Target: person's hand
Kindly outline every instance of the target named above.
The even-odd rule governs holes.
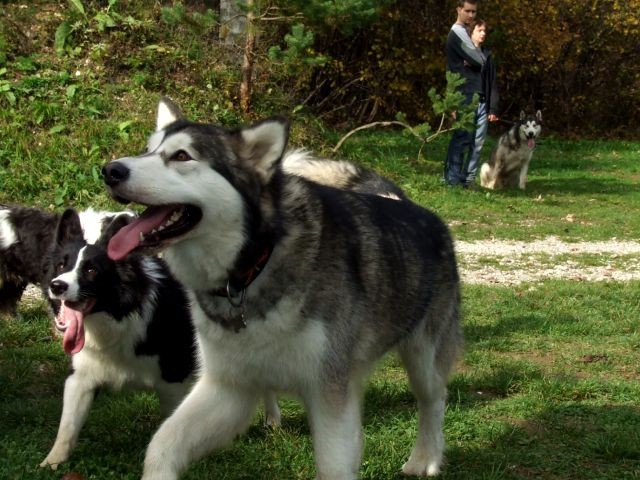
[[[457,118],[457,113],[458,112],[455,111],[451,112],[451,116],[452,120],[456,120]]]
[[[494,122],[499,121],[499,117],[497,115],[493,114],[489,114],[488,117],[489,122]]]

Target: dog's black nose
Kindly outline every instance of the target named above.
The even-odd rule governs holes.
[[[51,282],[50,289],[51,293],[55,295],[60,295],[67,291],[69,285],[65,282],[60,280],[54,280]]]
[[[108,186],[114,186],[121,182],[125,180],[129,177],[130,170],[124,164],[117,162],[110,162],[105,165],[102,170],[102,174],[105,182]]]

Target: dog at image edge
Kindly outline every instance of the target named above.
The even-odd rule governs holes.
[[[16,205],[8,205],[0,204],[0,314],[16,315],[18,303],[29,283],[40,287],[46,273],[48,256],[60,214],[46,211],[38,208]],[[90,241],[95,241],[106,226],[110,224],[114,217],[121,215],[133,215],[133,212],[116,212],[96,211],[90,208],[79,213],[84,237]]]
[[[248,427],[259,399],[267,391],[294,393],[301,399],[309,415],[318,479],[357,479],[362,453],[361,401],[364,380],[378,359],[389,350],[397,350],[405,366],[420,409],[416,444],[402,470],[408,475],[429,476],[440,472],[444,449],[443,426],[447,380],[461,346],[459,277],[450,233],[440,218],[406,199],[351,191],[324,185],[285,171],[281,165],[288,138],[288,123],[279,116],[233,130],[186,120],[172,102],[163,98],[159,103],[156,132],[150,136],[145,154],[112,160],[102,170],[113,199],[148,206],[138,219],[120,230],[108,244],[109,257],[117,261],[134,252],[162,252],[174,275],[188,288],[202,362],[201,377],[173,414],[163,423],[149,444],[144,463],[143,480],[176,480],[189,464],[212,450],[228,444]]]
[[[539,109],[535,115],[527,115],[521,110],[520,118],[510,129],[501,136],[488,161],[482,165],[480,172],[481,186],[490,189],[498,189],[504,187],[518,187],[523,190],[525,189],[530,161],[542,128],[542,115]]]

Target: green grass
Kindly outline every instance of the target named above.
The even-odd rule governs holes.
[[[196,33],[192,23],[166,24],[158,2],[115,2],[114,12],[125,6],[134,23],[122,17],[107,33],[97,31],[93,15],[107,8],[105,2],[82,2],[90,13],[80,18],[70,4],[41,1],[4,3],[0,8],[3,38],[23,38],[17,33],[30,31],[30,41],[21,46],[0,41],[0,202],[32,205],[60,212],[65,207],[120,208],[107,197],[99,172],[108,159],[139,152],[154,126],[156,100],[166,93],[180,103],[190,118],[232,125],[278,113],[289,113],[292,121],[291,147],[308,147],[327,155],[345,132],[332,131],[269,83],[269,72],[265,72],[256,88],[253,114],[244,117],[237,108],[238,69],[225,67],[225,54],[216,50],[204,23]],[[543,282],[512,287],[463,286],[464,328],[468,346],[451,381],[446,423],[447,464],[443,479],[640,479],[640,283]],[[439,184],[449,136],[442,136],[426,146],[419,160],[416,140],[396,130],[366,130],[353,135],[338,154],[391,177],[416,201],[440,214],[458,240],[509,239],[528,241],[553,235],[567,241],[640,239],[640,142],[558,139],[545,130],[533,156],[527,190],[473,191],[446,188]],[[60,479],[63,471],[79,471],[88,479],[138,479],[147,443],[160,422],[157,400],[152,394],[99,394],[71,459],[59,472],[37,469],[56,437],[68,361],[52,331],[45,302],[22,302],[19,319],[0,319],[0,479]],[[191,466],[184,479],[313,479],[312,449],[305,414],[296,399],[283,399],[283,428],[263,428],[259,414],[249,431],[230,446]],[[378,367],[366,392],[364,422],[367,442],[361,472],[366,480],[402,479],[398,472],[410,450],[415,431],[415,404],[397,359],[391,355]],[[534,254],[526,261],[541,264],[572,261],[578,266],[623,265],[635,258]],[[51,48],[57,27],[63,19],[84,22],[85,32],[72,36],[67,54],[58,57]],[[487,157],[502,127],[493,128],[482,156]],[[505,268],[498,259],[480,258],[478,262]]]
[[[449,401],[446,415],[447,465],[443,479],[585,478],[630,479],[640,476],[640,283],[580,283],[561,281],[515,287],[464,286],[463,296],[466,351],[449,386]],[[68,362],[47,321],[45,303],[22,304],[22,319],[3,320],[0,326],[0,467],[3,479],[59,479],[61,474],[39,469],[35,466],[46,456],[56,434]],[[71,459],[60,471],[79,471],[89,479],[139,479],[145,446],[160,421],[157,400],[152,394],[106,393],[98,395]],[[297,400],[283,399],[283,427],[274,430],[263,426],[260,413],[249,431],[230,446],[194,464],[183,478],[273,479],[288,478],[304,479],[314,477],[312,450],[305,414]],[[366,391],[364,413],[366,445],[361,477],[370,480],[400,479],[399,469],[411,449],[416,426],[415,405],[398,359],[391,354],[377,369]]]
[[[451,189],[440,184],[449,136],[442,136],[426,146],[423,152],[425,158],[417,159],[419,146],[413,139],[398,132],[367,131],[349,138],[339,153],[345,157],[369,166],[388,175],[404,188],[414,200],[436,211],[449,222],[456,237],[463,240],[485,239],[491,237],[520,240],[529,240],[553,235],[567,241],[617,239],[637,239],[640,231],[640,168],[637,159],[640,154],[640,142],[605,141],[569,141],[543,137],[533,155],[526,190],[512,189],[499,191]],[[484,147],[483,158],[488,156],[497,138],[491,136]]]

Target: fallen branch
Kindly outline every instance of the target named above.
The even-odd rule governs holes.
[[[336,145],[333,149],[334,153],[338,151],[342,144],[352,135],[362,130],[380,126],[380,127],[384,127],[393,125],[397,125],[407,129],[422,142],[423,138],[416,133],[411,126],[405,123],[398,121],[378,121],[363,125],[352,130],[345,135]]]
[[[445,120],[445,115],[442,115],[437,131],[426,137],[421,136],[415,129],[415,128],[408,124],[398,120],[390,121],[380,121],[374,122],[360,126],[350,131],[340,139],[340,140],[333,149],[333,153],[337,152],[345,141],[351,136],[359,131],[375,127],[400,126],[406,129],[421,142],[421,145],[417,156],[420,157],[423,148],[426,143],[428,143],[441,134],[452,130],[451,128],[447,129],[443,128]]]

